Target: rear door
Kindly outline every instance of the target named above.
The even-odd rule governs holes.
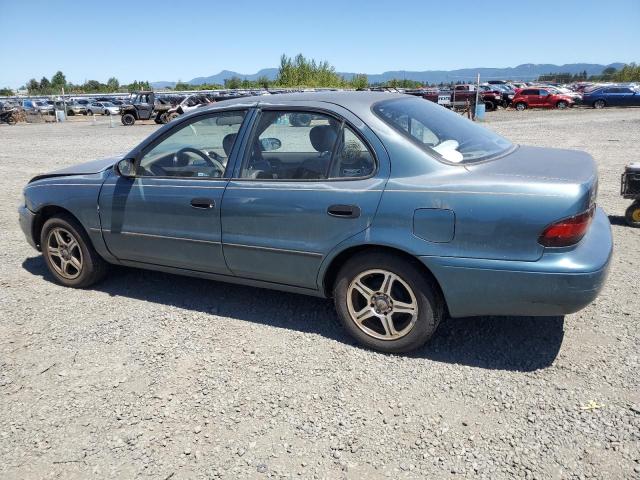
[[[230,269],[237,276],[313,289],[317,289],[317,275],[323,258],[341,242],[364,230],[371,224],[389,173],[388,157],[377,137],[356,117],[340,107],[332,106],[333,112],[312,108],[263,108],[257,115],[251,134],[245,139],[244,156],[240,159],[224,195],[222,206],[222,239],[225,258]]]

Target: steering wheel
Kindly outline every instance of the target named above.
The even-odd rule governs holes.
[[[225,167],[219,160],[212,158],[204,152],[198,149],[191,147],[184,147],[175,153],[174,158],[178,157],[183,153],[193,153],[197,155],[203,159],[207,164],[222,173],[225,171]]]

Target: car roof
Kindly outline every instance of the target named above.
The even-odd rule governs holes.
[[[369,112],[372,104],[380,101],[398,98],[408,98],[415,97],[403,94],[386,92],[364,91],[325,91],[321,92],[301,92],[280,94],[251,96],[241,97],[234,99],[217,102],[203,108],[208,109],[219,109],[240,106],[246,107],[247,105],[252,103],[256,105],[294,105],[298,102],[322,102],[340,105],[356,114]]]

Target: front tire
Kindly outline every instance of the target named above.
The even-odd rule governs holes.
[[[593,107],[597,109],[601,109],[605,107],[606,106],[606,102],[603,100],[598,100],[593,103]]]
[[[135,121],[135,117],[131,114],[127,113],[122,115],[121,119],[121,123],[126,126],[130,126],[134,125]]]
[[[625,219],[628,225],[636,228],[640,228],[640,201],[637,201],[630,205],[627,209],[625,213]]]
[[[517,102],[519,103],[516,103],[515,107],[517,111],[524,111],[527,107],[526,103],[522,102]]]
[[[336,309],[341,322],[347,331],[364,346],[387,353],[400,353],[414,350],[424,345],[433,335],[444,314],[444,303],[435,284],[414,264],[400,257],[383,252],[368,252],[352,256],[339,271],[334,288],[334,297]]]
[[[101,280],[107,272],[108,264],[99,256],[81,225],[70,216],[62,214],[51,218],[44,223],[41,234],[40,243],[44,259],[47,266],[57,283],[74,288],[85,288]]]
[[[87,113],[89,115],[93,115],[93,111],[92,110],[88,110]]]

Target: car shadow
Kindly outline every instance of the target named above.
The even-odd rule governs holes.
[[[611,224],[611,225],[622,226],[629,226],[626,221],[625,216],[619,215],[608,215],[608,218]]]
[[[123,267],[114,267],[106,279],[92,288],[115,297],[125,297],[282,328],[319,335],[346,344],[357,346],[354,340],[348,336],[340,324],[330,300],[284,292]],[[422,348],[407,355],[408,358],[423,358],[435,361],[495,370],[505,370],[526,372],[545,368],[551,365],[559,352],[564,334],[564,316],[554,317],[484,317],[443,320],[434,338]],[[41,256],[26,258],[22,265],[25,270],[48,281],[54,281]]]

